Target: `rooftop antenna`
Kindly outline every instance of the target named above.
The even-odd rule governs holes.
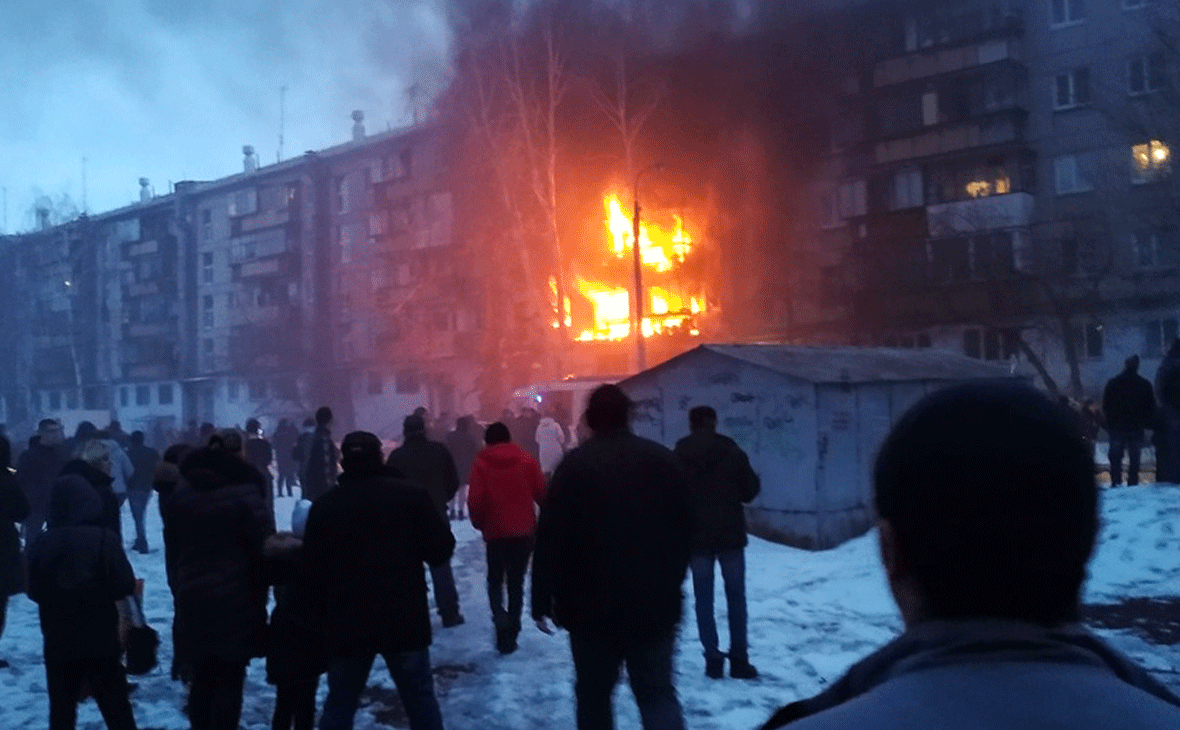
[[[282,161],[284,142],[285,120],[285,96],[287,89],[286,85],[280,86],[280,127],[278,141],[277,163]]]
[[[87,198],[87,159],[84,155],[82,158],[82,213],[84,214],[88,213]]]
[[[422,93],[422,88],[420,84],[416,82],[408,87],[406,91],[407,103],[410,108],[410,114],[413,126],[417,126],[419,122],[419,117],[418,100]]]

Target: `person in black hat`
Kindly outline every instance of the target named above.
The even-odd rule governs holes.
[[[346,435],[342,445],[342,472],[336,487],[315,500],[307,519],[303,544],[304,577],[312,624],[317,627],[328,662],[328,696],[323,709],[320,730],[342,730],[351,726],[375,656],[381,653],[398,690],[412,730],[440,730],[444,726],[434,691],[429,652],[431,629],[423,564],[437,565],[449,562],[455,543],[449,524],[425,491],[382,466],[380,441],[373,433],[355,432]]]

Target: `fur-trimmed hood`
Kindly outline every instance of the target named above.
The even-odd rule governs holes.
[[[179,468],[180,474],[189,483],[198,490],[212,490],[231,485],[250,484],[257,486],[264,492],[268,489],[266,479],[258,469],[235,454],[220,448],[203,447],[192,452],[182,460]]]

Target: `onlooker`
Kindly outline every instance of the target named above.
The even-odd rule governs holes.
[[[118,420],[112,420],[106,429],[108,436],[118,444],[120,448],[126,449],[129,444],[129,438],[127,433],[123,431],[121,424]]]
[[[233,429],[214,434],[208,446],[189,453],[180,465],[182,479],[170,501],[166,521],[174,550],[174,591],[176,608],[177,648],[193,671],[188,714],[195,730],[237,730],[240,718],[246,667],[251,658],[265,655],[268,586],[262,550],[265,538],[273,532],[273,516],[266,508],[265,496],[268,488],[262,475],[244,459],[241,435]]]
[[[538,461],[546,478],[550,478],[564,455],[566,446],[566,433],[551,411],[547,411],[545,416],[541,419],[535,432],[535,438],[538,449]]]
[[[1164,483],[1180,483],[1180,340],[1175,340],[1159,367],[1156,376],[1156,390],[1160,403],[1153,439],[1156,448],[1157,482]]]
[[[96,437],[106,445],[109,453],[111,470],[110,474],[112,478],[112,489],[117,497],[119,510],[120,535],[122,534],[121,525],[121,509],[128,496],[128,481],[134,472],[134,466],[122,446],[116,441],[110,437],[109,433],[104,430],[97,432]]]
[[[473,416],[464,416],[458,420],[454,431],[448,434],[446,443],[455,463],[460,485],[456,494],[449,502],[449,519],[465,519],[468,486],[472,468],[476,457],[480,450],[480,436],[476,433],[478,426]]]
[[[24,569],[22,564],[20,536],[15,524],[26,521],[30,512],[29,502],[9,470],[10,459],[10,445],[8,439],[0,436],[0,639],[5,627],[9,597],[25,591]],[[7,668],[9,663],[0,657],[0,668]]]
[[[307,595],[312,602],[311,615],[323,639],[328,661],[328,696],[322,712],[320,730],[350,729],[375,656],[381,653],[399,692],[411,730],[441,730],[443,724],[434,691],[429,652],[431,629],[423,564],[445,563],[453,553],[454,543],[447,521],[421,488],[395,476],[381,465],[381,441],[372,433],[354,432],[346,436],[343,443],[343,472],[336,487],[312,504],[302,545]]]
[[[529,407],[524,407],[521,412],[516,422],[516,430],[511,431],[516,435],[517,442],[524,451],[540,461],[539,446],[537,440],[537,432],[541,419],[536,409]]]
[[[65,442],[65,451],[67,459],[71,459],[76,458],[79,451],[87,442],[101,438],[100,437],[99,431],[95,425],[88,421],[81,421],[76,429],[74,436],[69,439]]]
[[[1054,402],[1026,385],[973,382],[938,392],[921,401],[897,423],[878,455],[873,476],[883,569],[907,629],[903,635],[856,665],[817,697],[781,709],[764,728],[790,726],[799,730],[989,728],[1107,730],[1180,727],[1180,702],[1149,674],[1131,663],[1079,624],[1080,593],[1100,522],[1094,464],[1078,429]]]
[[[301,495],[303,499],[314,501],[335,486],[338,473],[339,452],[332,438],[330,428],[333,418],[332,410],[325,406],[317,410],[315,416],[315,430],[308,443],[300,479],[301,485]]]
[[[279,423],[272,437],[272,442],[278,474],[276,484],[277,488],[275,496],[282,497],[285,488],[287,497],[294,497],[294,487],[296,482],[299,466],[295,453],[295,449],[301,433],[288,418],[282,418]],[[312,426],[314,431],[314,420]]]
[[[123,550],[119,536],[104,525],[104,507],[95,489],[81,476],[70,474],[56,479],[52,492],[47,530],[33,543],[29,555],[29,596],[39,607],[50,709],[49,730],[72,730],[76,724],[77,705],[82,688],[86,686],[95,699],[109,730],[134,730],[135,726],[125,673],[120,661],[117,602],[133,594],[136,580]]]
[[[541,511],[534,554],[532,612],[539,629],[551,634],[548,617],[569,631],[576,678],[577,726],[581,730],[613,727],[611,696],[624,661],[645,730],[682,730],[685,722],[672,680],[672,658],[681,609],[681,590],[691,550],[691,511],[683,471],[673,453],[657,443],[636,436],[629,431],[630,400],[618,386],[604,385],[592,392],[585,417],[593,437],[569,453],[557,468]]]
[[[459,481],[454,460],[444,444],[428,440],[426,433],[426,423],[420,415],[410,415],[404,421],[404,440],[402,445],[390,453],[387,464],[401,474],[409,481],[424,489],[443,520],[447,520],[447,505],[454,498],[459,486]],[[436,604],[444,627],[452,627],[464,623],[449,557],[444,561],[430,565]]]
[[[145,516],[146,508],[151,496],[156,469],[160,461],[160,453],[145,445],[145,434],[138,430],[130,435],[127,455],[133,466],[133,471],[128,482],[128,496],[131,512],[135,523],[136,537],[133,549],[142,554],[147,554],[149,550],[146,533]]]
[[[103,515],[103,527],[121,536],[120,501],[113,488],[112,468],[112,454],[107,440],[91,440],[81,444],[77,451],[76,457],[67,462],[62,469],[62,475],[72,474],[80,476],[90,484],[100,498]]]
[[[173,598],[173,614],[172,633],[173,651],[171,670],[172,681],[182,681],[187,684],[192,677],[182,654],[182,650],[177,641],[175,564],[177,552],[170,524],[170,512],[172,497],[181,478],[178,466],[193,448],[183,442],[167,447],[153,478],[153,487],[157,494],[157,501],[161,517],[167,585]]]
[[[271,466],[274,460],[274,451],[270,443],[263,434],[260,422],[254,418],[249,418],[246,423],[246,439],[244,447],[244,453],[247,461],[253,465],[267,480],[268,484],[272,481]],[[269,492],[273,497],[273,491]]]
[[[39,422],[37,434],[30,438],[28,447],[19,457],[16,470],[16,479],[30,503],[30,515],[23,525],[23,541],[27,547],[41,531],[47,519],[52,486],[67,460],[62,427],[56,420],[46,419]]]
[[[760,481],[744,451],[731,439],[716,432],[717,414],[712,407],[698,406],[689,410],[690,434],[676,443],[675,452],[684,466],[693,510],[693,550],[690,564],[693,580],[697,626],[705,657],[705,674],[712,679],[724,677],[724,659],[729,656],[731,677],[752,680],[758,673],[749,661],[747,633],[747,615],[744,548],[748,543],[744,505],[756,497],[760,489]],[[727,603],[730,644],[728,656],[720,652],[714,613],[714,563],[720,565]]]
[[[1122,460],[1125,452],[1128,456],[1127,484],[1132,487],[1139,483],[1141,450],[1143,446],[1145,430],[1152,425],[1155,414],[1155,400],[1151,383],[1138,374],[1140,358],[1136,355],[1127,358],[1123,372],[1109,381],[1105,388],[1103,402],[1107,430],[1110,438],[1109,451],[1111,486],[1116,487],[1122,485]]]
[[[479,453],[471,470],[468,505],[472,526],[481,531],[486,543],[488,593],[496,634],[496,647],[501,654],[516,651],[523,606],[523,583],[531,552],[536,525],[534,505],[542,504],[547,485],[537,462],[512,442],[508,427],[498,422],[490,425],[485,432],[486,448]],[[508,602],[505,612],[503,594],[506,579]]]

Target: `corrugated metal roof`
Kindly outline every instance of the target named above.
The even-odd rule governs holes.
[[[1007,366],[992,364],[958,355],[934,350],[839,347],[818,347],[765,344],[706,344],[697,348],[766,368],[785,375],[816,383],[851,383],[957,380],[1015,377]],[[695,350],[680,356],[688,358]]]

